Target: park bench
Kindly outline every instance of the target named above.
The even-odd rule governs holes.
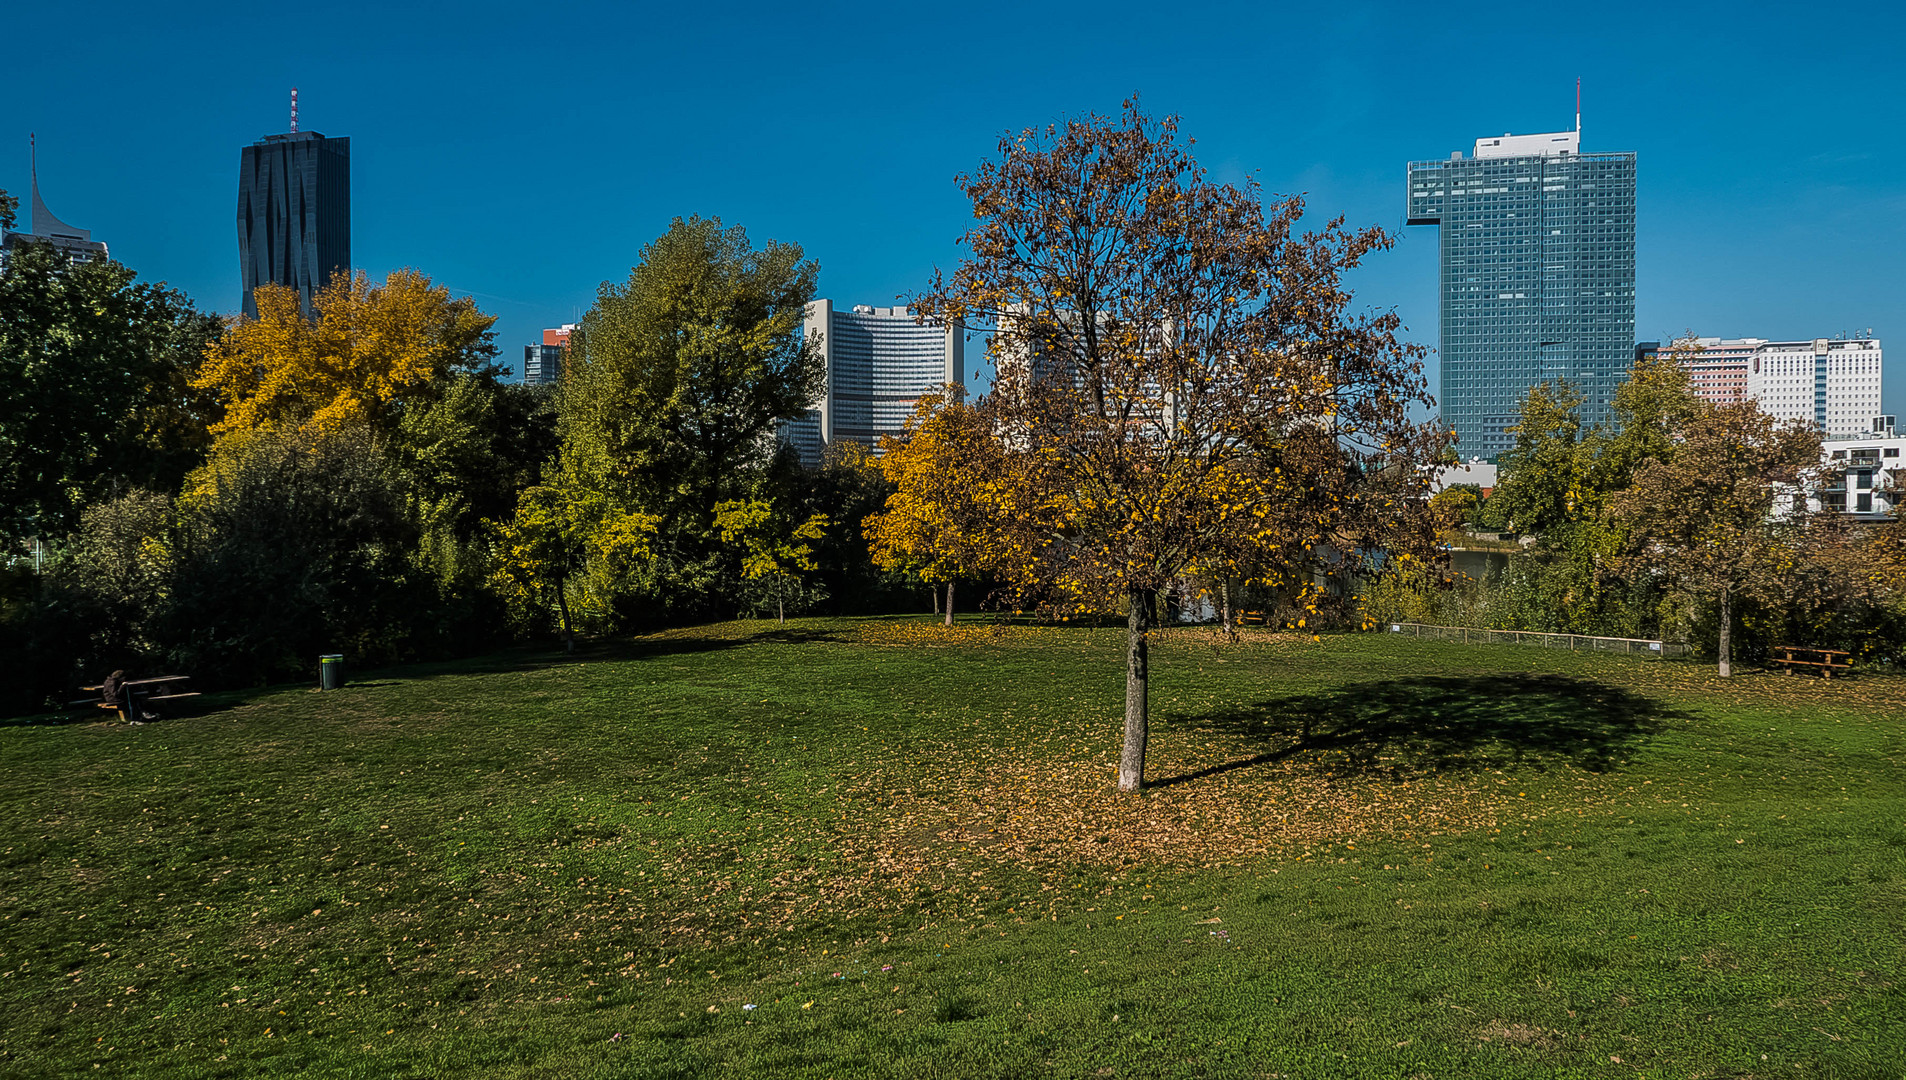
[[[122,694],[119,701],[105,701],[95,697],[69,703],[69,707],[93,706],[102,709],[114,711],[120,719],[129,721],[139,719],[136,714],[144,711],[140,706],[151,703],[171,702],[201,696],[196,692],[189,691],[186,684],[191,677],[179,675],[130,680],[121,684]],[[79,687],[83,691],[99,694],[103,689],[103,684]],[[128,702],[136,715],[128,715]]]
[[[1267,616],[1263,611],[1253,610],[1240,610],[1235,617],[1238,625],[1255,625],[1262,626],[1267,624]]]
[[[1850,670],[1850,652],[1826,648],[1791,646],[1774,646],[1772,662],[1781,665],[1786,674],[1791,674],[1798,668],[1818,669],[1824,678],[1831,679],[1836,671],[1844,673]]]

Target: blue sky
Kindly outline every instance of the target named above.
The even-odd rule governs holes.
[[[1477,136],[1566,129],[1572,122],[1574,78],[1584,78],[1584,149],[1640,153],[1638,333],[1808,338],[1871,327],[1889,343],[1887,410],[1906,413],[1906,181],[1899,9],[1857,4],[1531,4],[986,5],[258,4],[38,4],[9,14],[0,77],[0,186],[25,198],[28,131],[39,132],[42,190],[53,212],[107,242],[116,258],[222,312],[237,308],[236,177],[240,146],[285,128],[288,88],[300,87],[303,128],[352,137],[354,261],[375,275],[410,265],[477,299],[498,321],[505,359],[520,365],[521,345],[590,305],[599,282],[625,278],[642,245],[680,214],[717,215],[761,240],[798,241],[822,266],[822,293],[842,303],[889,303],[955,261],[968,210],[952,179],[992,153],[1002,132],[1117,105],[1136,89],[1153,112],[1177,114],[1218,177],[1256,176],[1270,193],[1306,192],[1314,213],[1401,230],[1399,244],[1354,277],[1361,301],[1400,312],[1417,340],[1436,341],[1435,231],[1401,228],[1405,162],[1468,148]]]

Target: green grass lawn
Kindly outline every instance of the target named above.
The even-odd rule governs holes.
[[[372,673],[335,694],[285,688],[213,699],[202,715],[141,726],[38,722],[0,728],[0,1075],[667,1077],[1906,1077],[1906,679],[1874,674],[1839,682],[1754,674],[1722,682],[1698,664],[1380,637],[1262,638],[1220,649],[1201,631],[1166,634],[1154,653],[1152,788],[1140,796],[1113,791],[1123,688],[1119,631],[865,621],[732,624],[599,645],[574,659],[543,650]]]

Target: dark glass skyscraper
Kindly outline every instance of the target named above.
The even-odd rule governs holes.
[[[334,272],[351,270],[349,138],[327,138],[317,132],[295,132],[267,137],[242,150],[237,217],[245,315],[257,316],[253,293],[260,284],[275,283],[297,290],[305,313],[310,314],[314,293],[329,282]]]
[[[1462,455],[1493,457],[1512,447],[1520,402],[1537,383],[1566,380],[1584,395],[1583,421],[1605,422],[1613,395],[1634,358],[1636,157],[1633,153],[1579,153],[1579,132],[1478,139],[1473,156],[1408,164],[1407,224],[1440,226],[1440,339],[1442,420],[1456,431]]]

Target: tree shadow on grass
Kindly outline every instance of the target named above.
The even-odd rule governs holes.
[[[1437,772],[1512,766],[1541,769],[1566,765],[1597,773],[1612,769],[1665,722],[1685,715],[1657,701],[1605,683],[1554,675],[1527,674],[1480,677],[1420,677],[1350,684],[1327,692],[1267,699],[1239,707],[1170,720],[1266,747],[1261,753],[1194,772],[1158,779],[1146,787],[1173,786],[1261,764],[1314,755],[1319,767],[1337,775],[1367,775],[1403,778]]]
[[[591,662],[630,661],[714,653],[763,644],[855,643],[854,634],[839,627],[769,624],[755,631],[697,633],[694,628],[634,637],[577,638],[575,652],[565,652],[560,644],[547,642],[510,645],[479,656],[353,668],[347,654],[346,680],[341,692],[390,687],[447,676],[527,673]],[[315,680],[210,689],[192,706],[167,708],[163,714],[166,719],[188,718],[247,703],[265,695],[315,688]],[[0,729],[76,725],[115,721],[92,709],[73,708],[0,717]]]
[[[77,708],[72,708],[57,712],[43,712],[0,717],[0,728],[51,727],[109,722],[118,723],[117,718],[106,712],[89,709],[83,711]]]
[[[376,668],[365,672],[363,678],[383,680],[382,685],[448,675],[521,673],[595,662],[643,660],[721,652],[763,644],[853,643],[854,637],[838,628],[771,625],[764,629],[742,633],[698,633],[691,629],[633,637],[577,638],[574,653],[565,652],[560,644],[546,642],[509,646],[481,656]],[[369,685],[353,681],[354,686]]]

